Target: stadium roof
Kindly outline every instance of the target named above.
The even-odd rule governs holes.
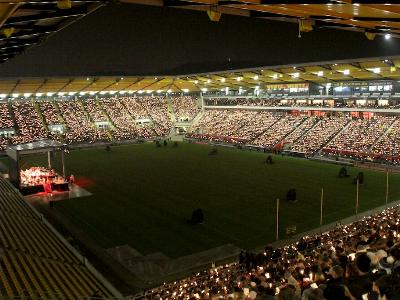
[[[400,36],[400,3],[396,0],[237,0],[233,1],[225,0],[121,0],[121,2],[182,8],[196,10],[208,11],[210,18],[215,21],[219,20],[220,14],[228,14],[282,21],[297,22],[302,19],[302,30],[307,31],[312,30],[311,26],[314,28],[334,28],[359,31],[372,33],[385,34],[391,33]]]
[[[48,0],[44,1],[34,0],[7,0],[9,1],[2,0],[0,3],[0,63],[4,62],[18,54],[22,53],[28,48],[34,45],[42,43],[48,36],[60,30],[80,18],[100,7],[103,1],[99,1],[93,0],[89,1],[67,0]]]
[[[270,84],[281,84],[310,82],[320,84],[339,81],[372,80],[400,80],[400,57],[389,57],[387,58],[374,58],[354,60],[324,62],[307,64],[262,67],[258,68],[176,76],[132,76],[118,77],[114,76],[74,77],[34,78],[4,79],[0,80],[0,98],[11,97],[52,96],[56,95],[95,94],[113,94],[118,92],[127,93],[140,92],[144,93],[169,92],[186,92],[211,91],[219,91],[227,87],[234,90],[243,89],[252,89]]]
[[[7,149],[7,155],[15,160],[19,159],[18,158],[18,156],[22,155],[45,152],[54,151],[63,147],[63,144],[57,141],[53,140],[39,140],[41,141],[36,141],[28,143],[9,146]]]

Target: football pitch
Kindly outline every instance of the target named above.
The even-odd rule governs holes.
[[[127,244],[144,254],[162,252],[171,257],[178,257],[230,243],[245,249],[251,249],[262,246],[275,240],[275,227],[276,199],[280,197],[280,237],[286,238],[286,227],[296,225],[298,233],[318,227],[320,218],[320,190],[324,187],[324,224],[355,214],[356,185],[351,182],[360,169],[348,167],[349,178],[338,178],[340,166],[291,157],[273,156],[274,165],[264,164],[267,154],[220,147],[217,155],[209,155],[212,146],[183,143],[173,148],[172,143],[158,148],[152,143],[113,147],[110,153],[103,148],[71,151],[66,157],[67,174],[74,174],[77,182],[94,195],[87,197],[57,202],[55,208],[98,242],[101,247],[108,248]],[[362,169],[365,183],[359,187],[359,210],[363,211],[385,204],[386,173]],[[389,201],[400,200],[400,175],[390,174]],[[206,221],[200,225],[191,225],[186,222],[195,208],[202,208]],[[45,157],[33,156],[25,159],[24,167],[31,165],[45,165]],[[298,202],[292,203],[283,200],[291,187],[296,189]]]

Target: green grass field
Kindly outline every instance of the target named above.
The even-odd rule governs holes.
[[[295,203],[281,202],[281,237],[285,237],[285,227],[295,224],[299,233],[319,226],[320,202],[320,189],[324,186],[325,202],[325,224],[354,214],[356,189],[351,179],[357,174],[358,169],[348,168],[351,178],[341,179],[337,177],[340,166],[310,161],[299,158],[274,156],[275,165],[263,164],[267,154],[233,149],[220,148],[217,156],[208,155],[211,148],[207,145],[181,144],[176,148],[170,146],[158,148],[152,143],[113,147],[111,154],[102,149],[76,150],[67,155],[67,172],[75,175],[77,180],[94,196],[58,202],[56,208],[106,248],[128,244],[144,254],[160,251],[171,257],[185,255],[229,243],[248,249],[259,247],[275,239],[275,198],[283,198],[289,188],[296,188],[299,201]],[[386,173],[364,170],[365,183],[360,189],[360,211],[383,205],[385,201]],[[192,210],[199,207],[203,209],[205,216],[205,224],[195,226],[185,224]],[[389,201],[400,200],[400,176],[391,174]],[[24,166],[44,163],[44,157],[35,156],[26,160]]]

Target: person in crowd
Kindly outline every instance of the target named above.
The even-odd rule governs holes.
[[[69,178],[69,182],[71,185],[75,183],[75,177],[72,173]]]
[[[167,284],[146,294],[142,297],[131,299],[146,299],[150,298],[158,300],[165,299],[238,299],[261,299],[276,300],[280,299],[303,300],[376,300],[398,300],[397,296],[400,290],[400,212],[400,206],[395,206],[347,225],[339,224],[333,229],[325,233],[302,237],[298,242],[279,248],[274,248],[267,246],[261,253],[242,251],[239,257],[239,263],[227,264],[197,273],[190,277],[179,281]]]

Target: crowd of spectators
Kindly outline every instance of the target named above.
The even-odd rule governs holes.
[[[251,117],[255,115],[255,112],[251,112],[243,110],[207,110],[204,114],[200,121],[195,125],[193,127],[194,132],[195,130],[200,129],[199,133],[206,134],[210,136],[219,137],[231,137],[236,138],[241,137],[239,131],[242,127],[246,125]]]
[[[342,131],[329,143],[324,147],[332,151],[339,153],[356,153],[359,155],[367,155],[370,151],[370,149],[374,143],[382,137],[387,130],[396,119],[394,116],[376,116],[364,119],[355,118],[350,121],[346,128]],[[386,137],[384,137],[385,141]]]
[[[210,106],[269,106],[273,105],[276,106],[280,104],[280,100],[273,99],[259,98],[254,98],[236,97],[234,98],[206,98],[205,101],[205,105]]]
[[[241,252],[237,263],[225,265],[196,273],[185,279],[169,283],[129,299],[151,299],[158,300],[187,299],[191,300],[200,299],[225,299],[292,300],[400,300],[400,207],[396,206],[346,225],[339,225],[335,228],[321,234],[304,236],[292,244],[278,248],[266,247],[263,252]]]
[[[236,109],[210,109],[203,112],[202,116],[192,126],[191,133],[187,134],[187,137],[216,141],[234,143],[243,143],[262,147],[269,150],[278,148],[311,155],[320,150],[330,154],[347,154],[352,153],[356,156],[371,154],[397,156],[400,148],[400,139],[399,134],[400,126],[395,116],[375,115],[369,118],[353,118],[347,115],[317,116],[301,115],[271,111],[263,111]]]
[[[0,103],[0,129],[9,129],[14,127],[14,126],[8,107],[8,103]],[[9,140],[8,136],[6,136],[0,133],[0,151],[4,151],[9,142]]]
[[[360,118],[343,113],[328,115],[315,114],[299,115],[295,112],[236,109],[206,109],[191,127],[188,137],[214,141],[260,146],[267,149],[281,149],[311,155],[321,150],[330,155],[347,155],[360,158],[384,159],[389,162],[399,162],[400,140],[399,134],[400,124],[397,117],[377,114],[363,114],[364,118]],[[23,143],[45,138],[61,140],[67,143],[91,143],[99,141],[122,140],[140,138],[148,139],[159,136],[167,136],[171,131],[173,125],[168,110],[167,99],[158,96],[131,96],[82,100],[24,102],[0,103],[0,129],[3,129],[0,140],[0,149],[4,150],[7,144]],[[192,120],[199,112],[195,99],[188,97],[174,97],[171,102],[178,120]],[[237,99],[244,102],[249,99]],[[11,116],[15,115],[15,124]],[[47,129],[47,125],[55,127]]]
[[[0,128],[5,129],[9,128],[13,128],[14,125],[8,107],[8,103],[0,103]]]
[[[204,101],[206,106],[274,106],[303,107],[350,108],[363,108],[376,109],[380,108],[391,109],[398,109],[399,105],[397,101],[389,101],[389,100],[381,102],[377,99],[363,99],[361,102],[354,98],[346,99],[339,99],[327,98],[322,99],[317,96],[301,97],[295,97],[283,96],[281,95],[278,99],[276,96],[268,98],[248,97],[250,98],[242,97],[237,97],[206,98]]]
[[[162,135],[162,130],[160,130],[158,122],[152,119],[151,115],[144,103],[150,101],[151,97],[147,97],[142,101],[137,97],[123,97],[122,101],[130,114],[135,120],[139,136],[144,137],[151,137],[159,135]],[[167,108],[166,105],[164,110],[158,110],[156,114],[160,113],[167,116]],[[158,120],[162,119],[164,117],[160,116],[156,119]]]
[[[122,140],[140,138],[149,138],[168,135],[172,127],[172,122],[168,112],[168,106],[165,98],[160,97],[146,96],[147,97],[100,98],[102,99],[42,101],[33,102],[29,101],[15,101],[11,103],[0,103],[0,150],[4,150],[7,144],[18,144],[46,138],[56,139],[70,144],[81,143],[92,143],[102,141],[110,141],[111,137],[117,140]],[[180,107],[180,111],[189,113],[188,117],[192,118],[195,113],[195,109],[191,107],[190,101],[194,102],[192,98],[183,97],[184,104]],[[12,116],[14,113],[15,123]],[[6,135],[4,130],[8,130]],[[15,134],[8,133],[15,132]]]
[[[48,125],[59,125],[63,124],[63,122],[60,117],[56,107],[55,106],[56,104],[52,102],[39,102],[38,105],[45,122]],[[48,136],[49,138],[54,140],[61,141],[62,137],[61,132],[52,132],[49,127],[48,129],[49,131]]]
[[[48,133],[44,126],[43,122],[34,105],[34,103],[30,102],[18,102],[16,101],[12,103],[12,108],[14,113],[16,124],[19,130],[18,134],[11,137],[12,144],[28,143],[37,140],[43,139],[48,137]]]
[[[97,129],[91,121],[89,117],[85,111],[83,105],[78,101],[70,100],[72,101],[62,101],[58,102],[59,107],[67,128],[65,135],[65,141],[70,144],[79,143],[92,143],[98,141],[108,141],[109,137],[105,131]]]
[[[201,134],[203,139],[226,141],[233,138],[252,145],[260,146],[267,149],[272,149],[276,146],[281,143],[289,144],[290,149],[295,152],[300,152],[308,154],[312,154],[322,148],[334,135],[338,133],[349,120],[348,117],[342,116],[320,117],[316,117],[288,114],[284,114],[280,112],[239,110],[230,110],[206,110],[201,117],[192,127],[192,133]],[[187,135],[193,137],[193,135]]]
[[[46,123],[49,125],[61,124],[62,122],[60,119],[59,114],[56,108],[53,104],[52,102],[40,102],[39,104],[40,110],[44,118]]]
[[[274,148],[277,144],[284,140],[285,136],[297,128],[303,121],[303,117],[298,116],[289,114],[283,117],[267,129],[258,137],[252,142],[256,145],[264,147],[270,149]]]
[[[145,109],[152,120],[154,124],[154,130],[157,136],[165,136],[169,134],[171,130],[172,126],[172,122],[170,116],[168,115],[168,111],[167,100],[160,96],[154,96],[150,97],[141,97],[136,99],[140,104]]]
[[[385,160],[396,162],[398,163],[400,160],[400,119],[396,119],[396,120],[388,130],[386,134],[381,137],[373,146],[371,152],[375,155],[383,155]]]
[[[95,122],[108,121],[108,119],[107,117],[102,110],[101,107],[98,106],[96,100],[92,99],[88,99],[84,101],[82,101],[82,103],[84,108],[87,112],[92,120]]]
[[[190,121],[199,113],[200,109],[200,108],[197,103],[197,99],[190,96],[183,96],[179,97],[175,97],[171,98],[171,100],[173,107],[175,115],[176,121]]]
[[[321,117],[317,123],[300,138],[293,143],[290,147],[290,150],[296,152],[305,153],[306,155],[310,155],[321,149],[328,141],[332,138],[348,123],[349,119],[345,116],[331,116],[329,117]]]
[[[117,140],[121,140],[134,139],[138,137],[138,132],[134,120],[125,107],[121,101],[118,101],[115,97],[110,99],[104,99],[99,102],[101,107],[107,114],[114,126],[112,133],[113,137]]]
[[[249,115],[245,127],[241,128],[240,133],[243,138],[247,140],[253,140],[262,134],[262,133],[269,128],[280,119],[282,115],[279,113],[275,113],[267,111],[260,111]]]
[[[318,122],[318,118],[311,116],[309,117],[303,117],[303,122],[289,134],[285,137],[284,141],[289,144],[292,144],[305,134]]]
[[[192,131],[209,137],[210,140],[214,140],[218,137],[221,139],[225,140],[233,138],[242,142],[249,142],[264,132],[268,128],[278,121],[281,116],[272,112],[264,111],[232,110],[206,110],[196,124],[193,124]]]

